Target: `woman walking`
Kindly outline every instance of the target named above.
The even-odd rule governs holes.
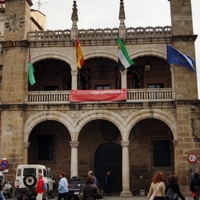
[[[85,184],[83,188],[84,200],[94,200],[98,199],[98,198],[100,195],[99,189],[98,189],[97,185],[94,184],[94,178],[90,176],[91,177],[87,177],[86,180]]]
[[[167,179],[167,187],[166,194],[168,190],[170,187],[172,191],[177,194],[180,199],[182,200],[186,200],[186,198],[181,194],[180,189],[178,182],[178,177],[175,175],[170,175]],[[178,200],[178,198],[176,199]]]
[[[164,181],[164,174],[161,172],[159,172],[153,176],[151,185],[150,186],[149,191],[147,197],[148,200],[149,200],[152,195],[155,195],[154,200],[165,200],[165,185],[163,181]]]

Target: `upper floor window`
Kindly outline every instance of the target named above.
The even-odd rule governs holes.
[[[103,90],[110,89],[112,87],[109,85],[97,85],[94,87],[98,90]]]
[[[164,88],[164,84],[160,83],[162,84],[148,84],[148,88]]]

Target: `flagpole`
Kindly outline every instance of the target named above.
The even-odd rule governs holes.
[[[78,67],[78,84],[79,88],[77,89],[81,89],[80,74],[80,69]]]

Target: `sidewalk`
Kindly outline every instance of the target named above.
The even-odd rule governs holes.
[[[106,196],[106,194],[102,200],[147,200],[147,197],[145,196],[139,196],[125,197],[120,197],[119,195],[117,196],[118,195],[114,196]],[[187,196],[186,199],[189,200],[193,200],[193,199],[191,196]]]

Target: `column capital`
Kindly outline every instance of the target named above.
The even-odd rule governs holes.
[[[121,146],[124,147],[128,147],[130,143],[130,141],[126,140],[128,141],[121,141]]]
[[[69,142],[71,147],[73,148],[73,147],[77,148],[79,145],[79,141],[71,141]]]
[[[30,142],[24,142],[23,145],[24,149],[28,149],[30,145]]]
[[[171,141],[173,142],[174,147],[177,147],[178,145],[178,141],[176,140]]]

